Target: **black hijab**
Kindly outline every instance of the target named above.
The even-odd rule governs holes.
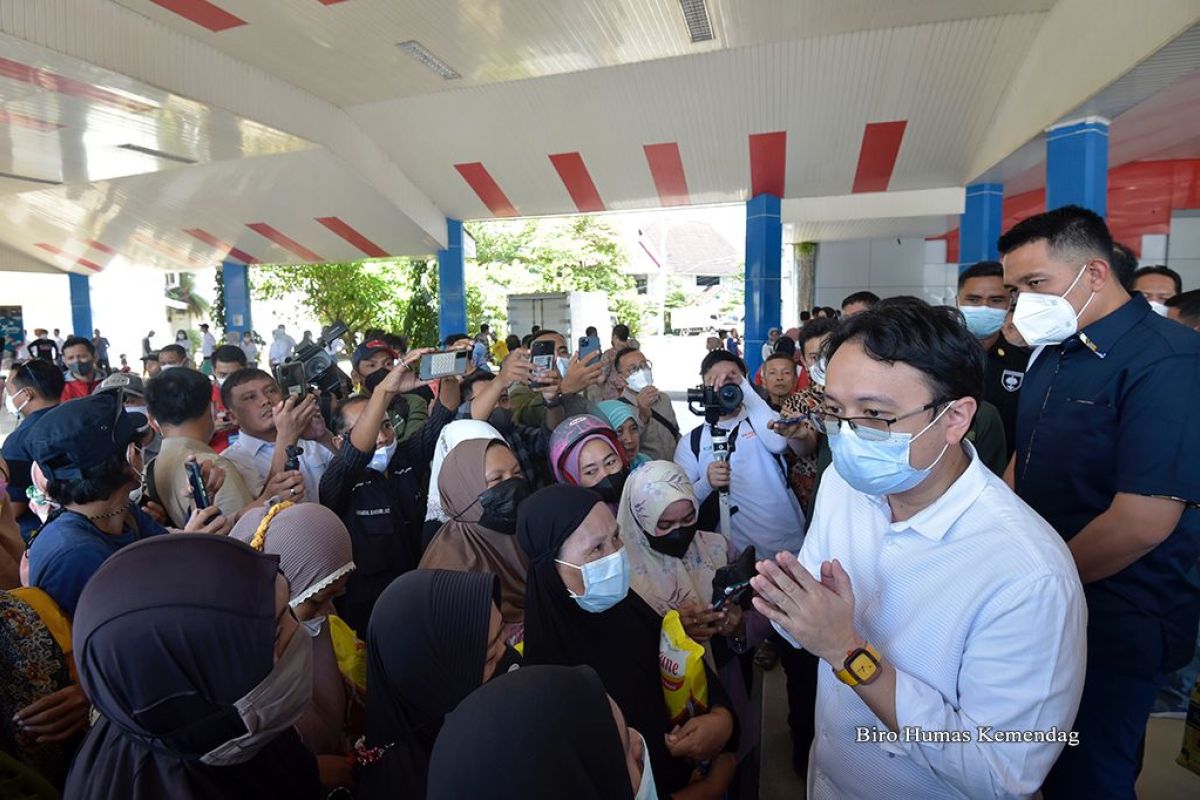
[[[441,570],[415,570],[395,579],[377,600],[368,625],[368,693],[365,734],[367,748],[387,748],[380,759],[362,768],[357,797],[365,799],[403,797],[418,800],[424,796],[429,756],[446,714],[481,684],[488,649],[491,609],[499,603],[500,586],[495,574]]]
[[[82,591],[73,626],[73,646],[82,688],[103,716],[83,742],[69,773],[64,797],[146,800],[168,797],[319,797],[321,792],[315,760],[292,729],[277,737],[246,763],[228,766],[207,766],[198,759],[218,745],[247,732],[233,704],[261,682],[274,666],[276,556],[264,555],[233,539],[205,534],[174,534],[149,538],[120,549],[101,566]]]
[[[531,798],[571,798],[575,800],[623,800],[634,797],[621,740],[604,687],[596,672],[586,667],[537,666],[524,668],[488,683],[463,701],[448,717],[432,753],[429,770],[429,800],[456,800],[485,797],[491,800],[527,800]]]
[[[658,789],[667,794],[686,786],[693,768],[685,760],[672,757],[666,748],[663,736],[671,730],[658,668],[662,618],[633,591],[609,610],[599,613],[586,612],[571,598],[555,567],[560,548],[602,498],[590,489],[558,483],[536,492],[518,508],[518,541],[530,561],[525,598],[525,664],[587,665],[597,671],[607,691],[627,715],[628,723],[642,733],[648,745]]]

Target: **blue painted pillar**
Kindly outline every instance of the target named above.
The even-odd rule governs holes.
[[[225,332],[234,331],[241,333],[252,330],[252,322],[249,271],[249,267],[239,262],[227,261],[222,264],[222,275],[226,309]]]
[[[90,298],[90,280],[88,276],[74,273],[68,273],[73,331],[74,335],[86,338],[90,341],[93,335],[93,322]]]
[[[439,340],[443,341],[449,333],[467,333],[464,254],[462,241],[463,233],[461,221],[447,218],[447,248],[438,251],[439,303]]]
[[[744,346],[743,355],[752,376],[756,373],[762,361],[761,351],[770,327],[780,327],[781,307],[781,279],[782,229],[780,213],[780,199],[774,195],[760,194],[747,201],[745,268],[745,315],[743,337]]]
[[[1046,211],[1068,205],[1075,205],[1087,208],[1104,217],[1107,210],[1108,136],[1109,121],[1099,117],[1089,117],[1056,125],[1048,129],[1046,135],[1047,156],[1046,177]]]
[[[998,183],[978,183],[966,186],[965,211],[960,217],[959,236],[959,264],[960,272],[980,261],[998,261],[997,240],[1001,234],[1003,185]]]

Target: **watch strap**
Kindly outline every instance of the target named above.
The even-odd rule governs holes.
[[[857,686],[866,682],[859,679],[849,668],[849,666],[854,657],[862,651],[868,654],[878,665],[881,661],[881,657],[879,653],[870,643],[866,643],[862,648],[855,649],[848,652],[847,657],[842,668],[835,671],[835,676],[842,682],[851,687]]]

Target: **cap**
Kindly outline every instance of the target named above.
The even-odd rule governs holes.
[[[355,350],[352,356],[351,362],[353,367],[356,368],[362,359],[369,357],[380,352],[385,352],[389,354],[391,358],[396,359],[400,355],[394,349],[381,339],[373,339],[359,345]]]
[[[142,398],[145,396],[144,380],[139,376],[128,373],[117,372],[108,376],[94,389],[93,394],[98,394],[104,392],[116,392],[123,389],[126,394]]]
[[[126,412],[114,392],[104,392],[64,403],[51,409],[37,421],[30,434],[28,447],[33,458],[48,480],[81,480],[84,471],[98,465],[113,455],[123,454],[129,443],[134,440],[138,430],[148,424],[144,414]]]

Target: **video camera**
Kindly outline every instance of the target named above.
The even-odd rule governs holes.
[[[310,388],[322,396],[343,397],[350,382],[345,373],[338,367],[335,359],[325,350],[329,343],[338,339],[348,332],[344,324],[336,323],[317,340],[299,347],[287,360],[275,367],[275,376],[285,396],[306,394]]]
[[[729,384],[716,388],[706,385],[687,390],[687,396],[688,408],[693,414],[704,417],[709,424],[715,424],[720,418],[736,411],[738,407],[742,405],[744,398],[743,392],[738,384]]]

